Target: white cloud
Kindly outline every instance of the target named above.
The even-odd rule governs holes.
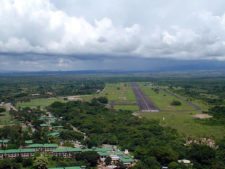
[[[108,17],[102,17],[102,19],[96,19],[91,22],[83,17],[71,15],[55,6],[50,0],[0,0],[0,52],[9,53],[28,53],[64,55],[79,54],[99,54],[119,56],[124,55],[140,57],[153,58],[201,59],[212,59],[225,60],[225,15],[216,15],[210,12],[203,11],[187,14],[189,23],[180,25],[179,23],[160,26],[161,25],[152,25],[149,27],[141,23],[134,23],[129,26],[121,24],[114,24],[113,20]],[[167,10],[164,13],[160,13],[165,10],[160,9],[156,12],[162,19],[159,23],[175,8]],[[58,61],[59,66],[66,66],[70,63],[65,62],[65,58]],[[146,22],[152,18],[145,18]]]

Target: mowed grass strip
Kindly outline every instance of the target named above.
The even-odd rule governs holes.
[[[130,85],[130,83],[107,83],[103,91],[97,94],[87,95],[79,96],[85,101],[90,101],[92,98],[97,97],[103,96],[108,98],[109,101],[122,102],[129,102],[133,103],[136,102],[136,99],[134,94]]]
[[[101,95],[105,96],[111,101],[121,102],[126,101],[131,102],[135,102],[136,100],[135,96],[129,83],[114,83],[110,84],[106,84],[106,87],[101,94]]]
[[[119,109],[124,110],[137,111],[139,110],[138,106],[134,105],[116,105],[114,108],[117,110],[121,110]]]
[[[140,83],[140,86],[142,90],[154,103],[161,111],[169,111],[186,110],[184,111],[190,110],[194,110],[194,108],[187,103],[187,102],[180,99],[176,97],[171,95],[163,90],[158,90],[157,92],[153,89],[156,88],[148,85],[144,85],[143,83]],[[175,100],[182,102],[180,106],[175,106],[171,105],[172,101],[174,101]]]
[[[43,98],[33,99],[29,101],[25,102],[18,102],[17,104],[17,108],[21,107],[22,108],[28,107],[33,108],[39,107],[44,108],[48,106],[57,101],[64,102],[66,101],[62,98],[58,97],[59,98],[53,97],[55,98]]]
[[[145,85],[144,83],[140,83],[141,88],[145,94],[149,96],[156,105],[157,106],[158,106],[161,111],[157,113],[141,113],[141,116],[150,119],[158,120],[162,126],[165,126],[170,127],[175,129],[182,135],[186,137],[194,137],[192,138],[206,137],[215,138],[213,139],[219,140],[225,137],[225,127],[223,126],[215,126],[207,125],[200,122],[205,120],[204,119],[200,120],[201,119],[196,119],[192,116],[201,112],[195,110],[192,106],[188,105],[187,102],[184,101],[174,96],[172,96],[163,90],[158,91],[160,92],[155,92],[153,86]],[[195,105],[196,104],[202,108],[202,110],[206,110],[208,109],[207,105],[202,102],[203,101],[194,100],[192,101]],[[171,106],[171,102],[174,100],[178,100],[183,104],[180,106]]]
[[[89,101],[95,97],[99,97],[103,96],[108,98],[109,102],[114,102],[115,104],[114,108],[118,110],[120,109],[123,110],[128,110],[135,111],[139,110],[138,106],[134,104],[136,104],[136,98],[131,87],[130,83],[107,83],[103,91],[97,94],[90,95],[86,95],[80,96],[84,101]],[[122,103],[128,103],[123,105]],[[130,105],[126,105],[130,103],[132,104]],[[116,104],[119,103],[119,105]]]

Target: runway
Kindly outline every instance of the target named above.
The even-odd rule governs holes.
[[[139,107],[140,111],[145,112],[159,112],[159,110],[150,99],[150,98],[146,96],[140,88],[138,84],[134,82],[134,83],[131,84],[134,94],[135,94],[137,103]]]

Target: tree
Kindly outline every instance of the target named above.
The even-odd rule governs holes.
[[[98,97],[97,99],[100,103],[105,104],[109,103],[108,102],[108,101],[107,97]]]
[[[29,159],[24,159],[22,163],[23,167],[27,167],[32,166],[33,162],[31,158],[27,158]]]
[[[172,107],[173,106],[180,106],[182,103],[180,101],[174,100],[171,102]]]
[[[85,161],[89,163],[91,165],[89,166],[95,167],[97,164],[99,157],[98,153],[94,151],[86,151],[88,152],[84,152],[77,154],[76,159],[76,160],[81,161]]]
[[[112,159],[108,156],[107,158],[106,156],[105,163],[106,165],[110,165],[112,161]]]
[[[154,155],[160,163],[165,165],[173,161],[177,161],[178,160],[178,156],[177,152],[172,149],[171,147],[167,146],[156,146],[158,147],[154,147],[153,152]]]
[[[5,160],[0,160],[0,169],[20,169],[21,168],[20,164],[16,163],[15,160],[3,159]]]
[[[0,108],[0,113],[5,112],[7,110],[4,108]]]
[[[177,162],[172,162],[170,163],[169,163],[168,167],[171,169],[178,169],[179,165]]]
[[[48,161],[48,159],[42,155],[38,157],[37,157],[34,162],[34,168],[37,169],[47,169]]]
[[[198,164],[210,166],[213,161],[214,159],[215,161],[215,150],[209,147],[210,146],[202,145],[198,145],[196,144],[192,146],[189,152],[189,156],[191,160],[192,159],[195,163],[200,163]]]

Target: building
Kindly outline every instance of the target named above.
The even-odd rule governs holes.
[[[70,158],[74,157],[76,153],[82,152],[82,149],[78,148],[73,148],[68,147],[64,148],[59,148],[52,151],[52,155],[57,157]]]
[[[74,166],[70,167],[61,167],[51,168],[47,168],[50,169],[85,169],[87,167],[83,166]]]
[[[59,137],[60,133],[56,131],[48,133],[48,136],[51,137]]]
[[[10,149],[6,150],[0,150],[0,159],[7,158],[12,158],[10,159],[18,157],[26,158],[33,157],[35,153],[35,149]]]
[[[3,139],[1,140],[0,141],[0,148],[6,148],[8,145],[9,140],[7,139]]]
[[[31,140],[26,140],[25,143],[26,145],[33,144],[33,141]]]
[[[57,148],[58,148],[58,145],[56,144],[32,144],[28,145],[25,147],[35,149],[35,151],[44,152],[51,152]]]

